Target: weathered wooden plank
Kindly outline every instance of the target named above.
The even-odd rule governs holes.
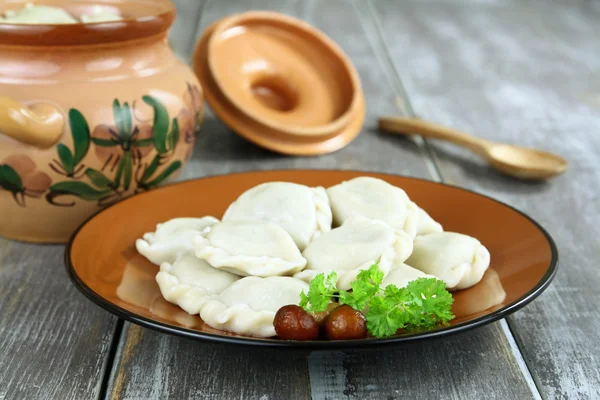
[[[214,380],[226,379],[228,397],[260,398],[305,398],[310,395],[315,399],[372,398],[418,398],[430,395],[447,398],[456,398],[486,394],[495,386],[498,398],[532,398],[531,393],[499,324],[494,324],[478,331],[435,342],[419,343],[404,348],[390,349],[373,354],[319,353],[307,358],[268,359],[275,368],[264,368],[254,363],[250,356],[240,356],[238,348],[219,347],[167,336],[128,325],[117,356],[118,361],[109,390],[114,398],[171,397],[192,397],[208,398],[223,389]],[[337,168],[381,171],[425,177],[431,176],[422,148],[413,141],[406,140],[399,146],[395,138],[376,133],[376,119],[378,115],[398,112],[393,102],[398,93],[393,90],[388,69],[380,61],[381,45],[368,22],[360,22],[362,13],[354,8],[352,2],[343,0],[289,1],[262,0],[247,2],[210,1],[205,5],[198,34],[210,23],[220,17],[249,9],[271,9],[302,17],[327,33],[349,54],[360,73],[367,101],[367,116],[362,135],[348,147],[334,154],[320,157],[286,157],[265,151],[238,137],[209,113],[197,143],[195,152],[181,179],[188,179],[200,176],[246,170],[281,168]],[[290,389],[284,393],[271,384],[273,380]],[[274,379],[272,373],[275,369],[283,371]],[[224,372],[247,369],[241,374]],[[419,385],[412,383],[417,378]]]
[[[372,354],[314,354],[309,357],[316,367],[311,367],[311,386],[313,386],[313,399],[472,399],[521,399],[534,398],[525,385],[520,384],[523,378],[518,368],[506,368],[514,363],[514,356],[510,348],[505,345],[505,336],[494,325],[441,340],[436,340],[377,351]],[[326,371],[331,371],[329,377]]]
[[[597,289],[600,284],[597,262],[600,253],[599,228],[600,136],[597,131],[600,121],[600,104],[598,72],[600,65],[598,47],[600,8],[598,3],[582,1],[560,2],[489,2],[483,6],[414,2],[401,4],[392,0],[374,0],[375,6],[385,39],[397,71],[402,76],[416,112],[420,117],[470,132],[486,138],[554,151],[569,159],[571,166],[567,174],[547,183],[524,183],[499,175],[474,156],[455,147],[437,142],[431,144],[444,180],[480,191],[507,202],[530,214],[545,226],[554,237],[559,247],[561,267],[554,283],[539,299],[509,319],[509,324],[542,395],[546,398],[600,398],[600,362],[594,350],[600,346],[600,322],[595,317],[600,295]]]
[[[0,238],[0,399],[46,399],[97,398],[101,389],[102,379],[107,366],[110,343],[115,329],[116,319],[86,300],[71,284],[64,269],[63,258],[63,246],[44,246],[19,243]]]
[[[238,347],[232,348],[221,345],[199,342],[159,333],[127,323],[123,341],[119,349],[119,361],[114,370],[111,379],[111,399],[161,399],[165,398],[182,399],[186,398],[201,399],[310,399],[310,386],[306,369],[305,356],[261,349],[250,350]]]

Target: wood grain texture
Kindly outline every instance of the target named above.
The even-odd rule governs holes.
[[[159,333],[128,323],[124,333],[125,340],[121,344],[117,354],[118,362],[115,366],[111,380],[110,399],[162,399],[166,398],[181,399],[310,399],[310,386],[304,356],[275,351],[256,350],[199,342]]]
[[[162,397],[300,399],[312,397],[316,399],[443,398],[479,398],[486,395],[498,398],[534,398],[499,323],[475,331],[434,342],[425,342],[372,354],[315,353],[309,357],[271,356],[266,354],[257,358],[234,347],[217,346],[159,334],[128,324],[120,345],[109,393],[114,398],[158,398]],[[238,171],[283,168],[335,168],[379,171],[424,177],[432,177],[427,154],[417,141],[399,139],[376,132],[377,116],[398,112],[394,102],[399,93],[394,90],[389,68],[381,60],[382,46],[367,16],[347,0],[291,1],[262,0],[245,2],[210,1],[204,6],[197,36],[213,21],[226,15],[250,9],[269,9],[300,17],[326,32],[350,55],[360,74],[367,101],[367,116],[363,131],[357,140],[339,152],[321,157],[288,157],[269,152],[253,145],[233,133],[209,112],[199,137],[193,157],[182,173],[181,179]],[[273,367],[265,367],[263,363],[271,363]],[[491,386],[495,393],[489,394]]]
[[[598,48],[600,4],[586,1],[558,2],[531,1],[525,2],[476,2],[459,6],[455,4],[411,2],[401,4],[392,0],[374,0],[384,37],[397,71],[402,77],[416,113],[422,118],[467,131],[488,139],[510,142],[552,151],[567,158],[571,165],[567,174],[547,183],[525,183],[499,175],[470,153],[439,142],[429,142],[444,180],[491,195],[528,213],[546,227],[556,240],[560,254],[560,267],[555,282],[539,299],[509,319],[509,324],[542,395],[546,398],[600,398],[600,361],[595,350],[600,346],[600,321],[596,318],[600,281],[598,265],[600,224],[600,136],[597,129],[600,124],[600,55]]]
[[[496,324],[476,330],[443,339],[391,348],[371,354],[313,354],[308,358],[320,367],[315,371],[311,371],[311,384],[313,388],[313,399],[466,399],[524,399],[535,398],[522,381],[521,372],[516,368],[506,368],[514,363],[514,356],[509,347],[505,345],[505,338],[501,330],[496,329]],[[339,386],[343,387],[343,391],[339,391]]]
[[[0,238],[0,399],[71,399],[80,398],[93,399],[98,397],[107,365],[110,343],[115,327],[116,319],[85,299],[70,282],[64,269],[63,258],[63,246],[43,246],[19,243]]]

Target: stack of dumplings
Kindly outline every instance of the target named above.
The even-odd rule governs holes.
[[[347,291],[360,272],[377,262],[384,275],[383,287],[392,284],[402,288],[419,277],[434,277],[444,281],[448,290],[465,289],[478,283],[489,266],[491,254],[477,239],[458,233],[444,232],[442,226],[411,200],[403,190],[379,179],[368,177],[359,177],[325,189],[286,182],[271,182],[258,185],[241,194],[228,208],[220,220],[211,216],[200,218],[177,218],[158,225],[155,232],[145,234],[135,242],[137,251],[159,267],[156,279],[163,297],[190,314],[197,314],[211,327],[244,335],[260,337],[276,337],[273,322],[276,313],[282,306],[300,303],[300,292],[308,290],[310,281],[320,273],[337,272],[337,287]]]

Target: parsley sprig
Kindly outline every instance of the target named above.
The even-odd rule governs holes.
[[[339,290],[336,286],[337,274],[333,272],[326,276],[321,272],[311,281],[308,293],[301,292],[300,306],[308,312],[316,313],[325,311],[332,298],[337,298],[340,304],[345,304],[363,313],[366,317],[368,333],[376,337],[386,337],[394,335],[399,329],[412,330],[430,329],[439,325],[444,325],[454,318],[451,307],[454,300],[452,296],[446,289],[443,281],[433,278],[419,278],[410,282],[406,287],[399,288],[394,285],[388,285],[384,289],[380,288],[384,275],[376,262],[370,268],[359,273],[356,280],[351,284],[352,291]]]

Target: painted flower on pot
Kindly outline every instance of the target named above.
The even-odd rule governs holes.
[[[198,87],[187,83],[187,88],[182,97],[184,102],[185,106],[179,113],[177,117],[181,138],[187,143],[193,144],[193,143],[198,132],[203,117],[202,112],[202,95]]]
[[[24,207],[26,197],[35,198],[41,197],[45,191],[49,188],[52,182],[50,177],[45,173],[38,170],[33,160],[26,155],[18,154],[9,156],[0,162],[0,188],[10,192],[18,205]]]
[[[98,206],[105,206],[120,200],[135,187],[135,192],[147,190],[159,185],[180,168],[182,164],[179,160],[168,163],[169,158],[173,155],[179,139],[179,129],[177,119],[170,120],[167,110],[158,99],[152,96],[143,96],[142,100],[152,108],[154,113],[152,126],[146,123],[134,124],[132,111],[126,101],[122,106],[118,99],[113,100],[114,125],[103,124],[96,126],[91,134],[87,123],[81,114],[73,108],[69,113],[74,144],[77,130],[72,129],[75,124],[81,126],[81,131],[94,146],[95,153],[104,162],[100,170],[75,166],[75,173],[67,176],[73,180],[55,183],[46,195],[47,201],[54,205],[67,207],[76,205],[73,197],[91,201],[97,201]],[[144,161],[152,152],[156,153],[149,163]],[[77,153],[76,145],[72,152],[68,149],[71,154]],[[68,197],[72,200],[63,200],[62,197]],[[167,164],[164,168],[160,167]]]
[[[174,153],[181,136],[179,122],[176,117],[171,120],[165,107],[156,97],[146,95],[141,98],[144,102],[153,108],[154,114],[152,132],[153,145],[157,153],[150,163],[144,165],[136,171],[136,192],[148,190],[157,186],[167,179],[174,173],[181,168],[182,162],[178,160],[174,161],[169,164],[159,173],[158,169],[161,165],[166,164]]]
[[[115,171],[117,167],[123,158],[123,154],[129,151],[131,152],[133,164],[136,165],[153,150],[151,139],[152,137],[152,128],[149,124],[138,125],[135,127],[131,137],[127,138],[122,137],[114,126],[102,124],[95,127],[92,133],[92,140],[96,145],[96,142],[103,144],[95,146],[95,153],[104,163],[101,169],[106,170]],[[110,142],[115,145],[106,145]]]
[[[116,189],[122,187],[124,191],[128,191],[132,182],[134,165],[141,165],[141,160],[153,150],[152,127],[146,124],[135,125],[129,104],[125,102],[122,106],[116,98],[113,102],[113,109],[114,125],[110,126],[105,124],[99,125],[92,131],[91,140],[95,145],[95,152],[104,163],[100,171],[109,170],[115,174],[112,186]]]

